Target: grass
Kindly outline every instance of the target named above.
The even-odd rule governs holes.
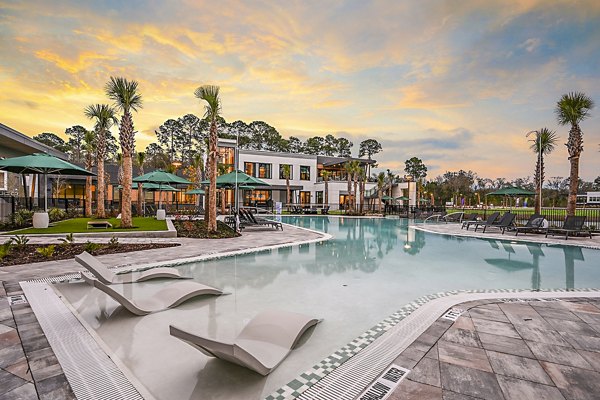
[[[75,218],[54,223],[49,227],[45,229],[28,228],[26,229],[9,232],[5,234],[49,234],[74,233],[107,232],[119,232],[142,231],[156,231],[167,230],[167,226],[166,221],[159,221],[152,217],[133,217],[133,224],[134,228],[128,229],[119,229],[121,221],[115,218],[105,219],[113,225],[113,228],[105,229],[87,229],[87,221],[96,221],[95,219],[87,218]]]

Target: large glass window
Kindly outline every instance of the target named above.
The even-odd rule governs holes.
[[[258,178],[267,179],[271,179],[272,177],[272,165],[269,163],[258,163]]]
[[[324,198],[323,191],[317,191],[316,194],[316,203],[319,204],[323,204],[324,200]]]
[[[235,161],[235,149],[230,147],[220,147],[218,148],[219,156],[218,163],[222,164],[227,166],[227,172],[232,172],[233,170],[234,165]]]
[[[279,166],[279,179],[286,179],[285,175],[284,174],[284,167],[287,165],[289,166],[289,179],[292,180],[293,178],[293,165],[287,164],[281,164]]]
[[[268,200],[271,199],[271,190],[244,190],[244,205],[249,206],[266,206]]]
[[[244,172],[248,175],[255,177],[255,165],[254,163],[246,162],[244,164]]]
[[[300,166],[300,180],[310,180],[310,166]]]
[[[304,205],[309,205],[311,201],[311,192],[309,191],[300,191],[300,203]]]

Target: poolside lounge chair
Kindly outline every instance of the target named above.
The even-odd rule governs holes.
[[[497,228],[501,230],[503,235],[505,231],[505,230],[513,225],[516,217],[516,215],[509,212],[506,212],[502,217],[500,221],[496,224],[497,223],[487,224],[483,225],[483,233],[485,233],[487,228]],[[477,225],[475,229],[476,231],[477,229]]]
[[[514,228],[516,237],[520,233],[528,233],[526,232],[537,233],[535,232],[543,233],[542,229],[544,224],[545,220],[544,216],[540,214],[532,214],[524,226],[518,226]]]
[[[170,325],[170,334],[175,337],[189,344],[200,351],[205,355],[222,359],[250,369],[264,376],[273,371],[286,357],[306,330],[320,322],[319,320],[305,315],[291,312],[271,310],[263,312],[254,317],[242,330],[232,344],[202,337]]]
[[[243,214],[250,225],[265,226],[270,226],[276,229],[281,229],[283,232],[283,226],[281,222],[260,218],[255,217],[251,211],[243,210],[239,210]]]
[[[328,215],[329,213],[330,206],[326,206],[321,209],[321,214],[324,215]]]
[[[468,221],[466,225],[464,226],[468,231],[471,226],[475,226],[476,230],[478,226],[483,225],[489,223],[490,225],[494,223],[496,221],[500,214],[500,212],[495,212],[491,214],[490,214],[486,220],[484,221]]]
[[[479,215],[476,213],[472,213],[470,214],[466,214],[464,215],[462,220],[461,229],[465,228],[469,222],[474,222],[478,221],[478,219]]]
[[[107,285],[116,284],[121,284],[141,282],[152,279],[166,278],[173,279],[188,279],[189,277],[181,276],[179,271],[174,268],[161,267],[151,269],[141,272],[132,272],[121,274],[116,274],[107,268],[106,265],[90,254],[85,252],[75,256],[75,260],[95,276],[98,280]]]
[[[104,284],[98,280],[93,278],[86,273],[81,274],[84,281],[107,294],[133,314],[142,316],[154,312],[162,311],[169,308],[173,308],[194,297],[204,295],[223,295],[222,290],[191,281],[174,283],[167,286],[157,292],[150,297],[137,300],[128,299],[114,289],[110,286]]]
[[[592,238],[591,230],[587,229],[584,227],[587,216],[567,216],[561,228],[547,228],[545,238],[550,234],[554,237],[554,234],[565,234],[565,240],[568,240],[569,235],[573,236],[577,236],[581,233]]]

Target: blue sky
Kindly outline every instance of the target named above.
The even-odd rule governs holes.
[[[145,107],[134,116],[138,146],[143,149],[153,138],[153,132],[164,120],[190,113],[202,114],[202,107],[192,93],[199,84],[216,84],[222,87],[223,116],[228,120],[264,120],[277,128],[284,137],[335,134],[345,136],[355,143],[355,153],[361,140],[374,137],[384,144],[384,152],[377,157],[381,167],[401,172],[405,160],[417,155],[429,166],[431,178],[447,170],[472,169],[482,176],[514,178],[531,175],[535,162],[524,133],[544,127],[557,130],[561,143],[547,161],[547,176],[568,176],[568,163],[565,145],[569,128],[557,126],[553,111],[559,96],[570,91],[583,91],[600,103],[600,1],[478,1],[295,1],[283,2],[223,0],[217,3],[190,1],[129,1],[91,2],[69,1],[0,1],[0,121],[31,136],[46,131],[62,134],[65,128],[77,124],[92,127],[82,114],[87,104],[108,102],[102,88],[111,75],[120,75],[139,81]],[[600,175],[600,120],[598,108],[582,125],[586,146],[581,161],[581,176],[588,181]]]

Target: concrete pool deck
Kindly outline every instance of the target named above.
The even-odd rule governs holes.
[[[5,308],[10,313],[11,311],[9,307],[5,307],[3,302],[7,298],[3,298],[0,302],[0,323],[7,327],[11,327],[11,322],[14,331],[24,339],[21,349],[26,348],[24,354],[28,354],[34,348],[44,351],[38,355],[47,354],[47,356],[33,361],[38,361],[38,366],[31,362],[31,358],[29,358],[29,365],[33,374],[33,378],[27,375],[27,370],[23,374],[24,363],[28,360],[19,359],[18,365],[0,366],[2,374],[0,377],[0,400],[14,398],[19,395],[23,398],[62,398],[73,398],[60,367],[51,354],[52,350],[45,347],[47,343],[43,334],[35,322],[36,318],[28,309],[28,305],[12,306],[12,312],[13,316],[12,321],[3,319],[6,313]],[[58,275],[63,275],[67,273],[80,270],[77,264],[71,265],[64,261],[55,263],[43,263],[45,266],[38,266],[35,264],[24,266],[15,266],[13,276],[18,278],[5,281],[6,291],[10,294],[17,294],[20,290],[19,281]],[[132,252],[128,254],[118,254],[110,256],[103,256],[102,259],[111,265],[123,265],[125,266],[134,264],[133,260],[138,261],[135,257],[122,257],[125,255],[129,256]],[[257,236],[257,240],[243,245],[227,246],[225,251],[229,251],[250,249],[254,247],[260,246],[268,231],[256,231]],[[166,262],[182,256],[179,254],[175,255],[158,255],[158,252],[162,252],[173,249],[159,249],[155,254],[147,255],[145,250],[141,255],[149,263],[164,261]],[[217,251],[211,251],[211,249],[201,249],[189,243],[186,250],[185,256],[191,258],[208,254],[217,254],[221,252]],[[403,381],[397,390],[404,390],[407,386],[416,383],[409,377],[414,376],[414,370],[408,375],[409,379]],[[464,399],[468,399],[468,397],[460,397],[458,392],[446,389],[445,398]],[[6,348],[3,347],[3,340],[0,340],[0,355],[9,354],[10,350],[5,352]],[[307,231],[299,230],[298,235],[302,240],[307,240]],[[5,372],[21,379],[21,381],[15,379],[11,376],[4,374]],[[193,242],[197,243],[199,241],[192,239],[186,239]],[[319,240],[319,235],[315,234],[315,240]],[[286,227],[286,231],[288,234],[291,228]],[[15,348],[14,343],[7,348]],[[29,269],[34,266],[35,273]],[[9,382],[8,386],[4,386],[4,382]],[[45,375],[42,375],[41,370],[45,371]],[[34,339],[31,345],[29,339]],[[429,398],[424,396],[414,398]],[[12,389],[5,391],[5,387]],[[174,249],[180,249],[184,246],[175,248]],[[0,272],[5,272],[3,267]],[[0,325],[0,336],[2,331]],[[208,241],[211,242],[221,242],[219,241]],[[22,273],[22,277],[17,277]],[[1,361],[5,357],[0,357]],[[157,242],[160,240],[152,239]],[[127,241],[122,240],[123,244]],[[421,361],[422,356],[420,359],[415,361]],[[504,397],[507,398],[516,398],[514,397]],[[0,279],[6,279],[1,276]],[[14,358],[15,354],[10,356]],[[447,397],[452,395],[456,397]],[[419,342],[418,338],[415,343]],[[14,340],[14,332],[12,335]],[[429,392],[422,392],[426,394]],[[50,241],[51,243],[55,238]]]
[[[9,305],[9,297],[24,294],[18,282],[72,274],[83,269],[73,260],[62,260],[0,267],[0,400],[17,399],[74,399],[75,397],[66,379],[62,369],[39,324],[29,304],[21,304]],[[284,231],[276,231],[270,228],[254,228],[245,230],[241,237],[229,239],[152,238],[119,238],[120,243],[178,243],[182,245],[176,247],[106,255],[98,257],[108,265],[129,268],[146,264],[167,263],[179,259],[190,259],[272,246],[282,246],[329,239],[328,235],[293,226],[286,225]],[[28,243],[35,244],[58,243],[56,236],[33,236]],[[88,238],[93,242],[105,243],[111,238]]]

